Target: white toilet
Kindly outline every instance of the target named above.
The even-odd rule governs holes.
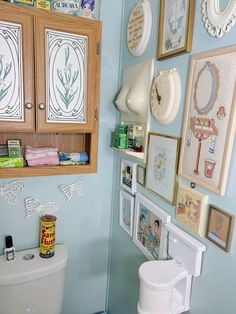
[[[140,293],[138,307],[138,314],[175,314],[182,313],[189,310],[190,302],[192,276],[198,277],[201,271],[202,253],[206,250],[206,246],[182,230],[171,223],[167,223],[164,227],[168,232],[168,239],[167,254],[172,259],[159,261],[151,261],[143,263],[139,268],[140,288]]]
[[[62,306],[64,289],[64,277],[68,256],[65,245],[55,245],[55,255],[51,258],[46,259],[39,257],[39,248],[21,251],[16,253],[16,260],[9,262],[5,262],[5,256],[0,256],[0,314],[60,314]]]

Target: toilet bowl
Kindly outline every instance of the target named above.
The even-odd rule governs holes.
[[[190,307],[190,301],[192,276],[199,276],[201,271],[202,253],[206,250],[206,246],[182,230],[171,223],[167,223],[164,227],[168,232],[168,239],[167,254],[171,259],[159,261],[149,261],[142,264],[139,269],[140,287],[138,310],[138,314],[176,314],[186,312]]]
[[[6,262],[5,257],[0,255],[0,313],[5,314],[24,314],[28,313],[33,314],[60,314],[62,308],[64,288],[64,278],[68,255],[65,245],[55,245],[55,255],[51,258],[46,259],[39,257],[39,248],[21,251],[16,253],[16,259],[11,262]]]

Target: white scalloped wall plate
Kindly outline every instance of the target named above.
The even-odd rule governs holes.
[[[142,55],[146,48],[148,43],[151,31],[152,23],[152,13],[150,4],[148,0],[139,0],[136,4],[131,11],[129,18],[127,32],[127,42],[128,48],[130,52],[133,56],[138,57]]]
[[[179,108],[181,97],[181,83],[179,75],[176,69],[173,69],[165,71],[161,71],[154,79],[151,90],[151,97],[150,101],[151,105],[151,111],[156,121],[161,124],[170,124],[175,118],[177,114]]]
[[[226,9],[222,11],[221,12],[219,0],[203,0],[202,4],[202,8],[203,20],[205,24],[205,26],[207,30],[210,35],[219,38],[221,38],[225,32],[230,32],[231,28],[235,23],[236,17],[236,0],[229,0]]]

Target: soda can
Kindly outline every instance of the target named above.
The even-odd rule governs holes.
[[[40,218],[40,257],[45,258],[49,258],[54,256],[55,252],[55,244],[56,226],[56,222],[57,218],[55,216],[51,215],[45,215]]]

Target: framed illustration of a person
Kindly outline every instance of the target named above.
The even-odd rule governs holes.
[[[95,0],[82,0],[81,3],[82,12],[82,16],[86,18],[95,19],[96,17],[94,13],[95,5]]]

